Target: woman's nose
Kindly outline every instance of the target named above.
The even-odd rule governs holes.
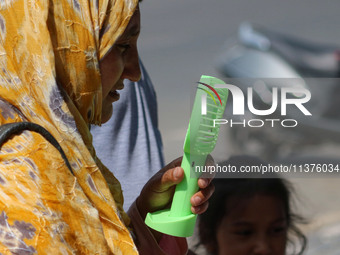
[[[132,80],[130,81],[136,82],[140,80],[141,76],[141,72],[139,64],[139,60],[138,51],[139,50],[135,49],[133,51],[129,53],[126,59],[124,68],[123,77],[121,78]]]

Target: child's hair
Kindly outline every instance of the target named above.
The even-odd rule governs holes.
[[[217,229],[223,218],[223,217],[229,213],[226,209],[226,203],[232,198],[236,197],[238,201],[243,201],[250,198],[258,194],[274,196],[282,202],[284,207],[288,228],[288,242],[294,245],[295,237],[300,244],[300,249],[296,254],[302,254],[306,247],[307,242],[306,238],[296,225],[296,223],[305,223],[302,217],[295,214],[291,211],[291,196],[293,189],[289,182],[280,178],[247,178],[237,179],[233,178],[225,179],[217,178],[213,180],[215,187],[215,191],[209,201],[209,206],[206,212],[199,216],[199,237],[201,245],[218,248],[216,237]],[[265,164],[264,162],[256,158],[248,156],[237,156],[219,164],[221,166],[229,164],[238,167],[242,165],[256,165]]]

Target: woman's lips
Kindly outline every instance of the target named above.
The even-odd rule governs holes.
[[[122,83],[118,83],[120,84],[117,84],[113,87],[116,89],[111,90],[108,94],[108,95],[112,102],[116,101],[120,99],[120,95],[118,91],[116,90],[122,90],[124,88],[124,84]]]
[[[116,101],[120,99],[120,95],[115,89],[114,91],[110,91],[108,95],[109,95],[109,97],[113,100],[111,101]]]

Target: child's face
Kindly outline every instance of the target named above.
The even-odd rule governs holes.
[[[224,217],[217,230],[218,255],[284,255],[287,241],[287,220],[285,216],[284,208],[282,202],[273,196],[263,195],[255,195],[255,196],[238,204],[234,209],[231,202],[227,203],[229,214]]]

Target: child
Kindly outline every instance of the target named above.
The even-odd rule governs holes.
[[[293,243],[293,236],[300,242],[301,246],[297,253],[294,245],[294,254],[302,254],[306,246],[306,238],[295,225],[297,221],[302,221],[302,218],[291,212],[290,204],[291,186],[287,181],[279,178],[250,178],[236,179],[230,178],[228,179],[215,179],[213,182],[215,186],[215,192],[210,200],[208,209],[204,214],[199,217],[199,235],[200,241],[209,253],[219,255],[253,255],[251,254],[282,255],[286,254],[286,247],[289,242]],[[234,165],[239,168],[242,165],[259,165],[265,163],[253,157],[239,156],[241,157],[234,157],[227,161],[218,165]]]

